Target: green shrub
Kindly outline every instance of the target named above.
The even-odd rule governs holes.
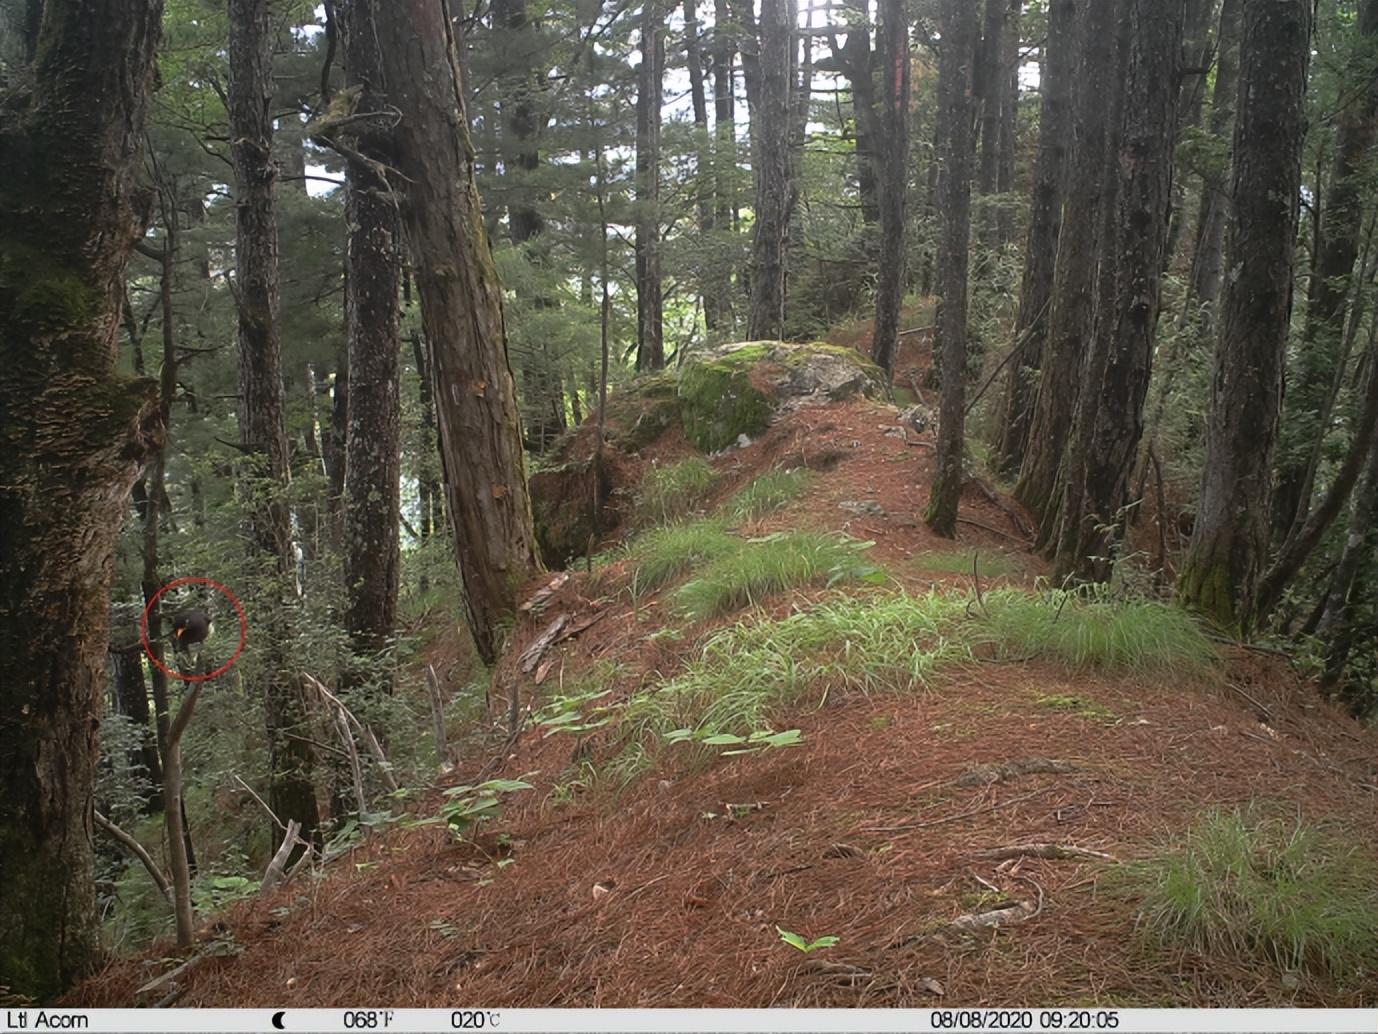
[[[639,487],[635,505],[635,520],[638,525],[645,526],[668,523],[701,509],[710,495],[717,478],[717,473],[707,461],[699,457],[690,457],[667,466],[655,467],[645,475]]]
[[[1007,657],[1052,657],[1077,670],[1168,670],[1176,672],[1207,669],[1217,661],[1219,655],[1191,617],[1181,608],[1151,600],[1121,600],[1093,590],[1057,590],[1042,598],[1010,588],[985,595],[986,626],[991,637]]]
[[[1378,965],[1378,865],[1356,845],[1331,832],[1293,822],[1235,813],[1213,813],[1190,829],[1175,850],[1128,866],[1121,878],[1142,895],[1140,927],[1159,940],[1201,953],[1341,979],[1358,976]]]
[[[780,508],[798,496],[808,484],[810,476],[806,469],[797,468],[789,470],[774,470],[760,476],[734,494],[722,507],[721,513],[731,521],[742,523],[753,521]]]
[[[864,559],[863,552],[871,545],[834,534],[800,531],[790,531],[750,540],[740,550],[723,555],[712,561],[692,580],[675,593],[676,604],[686,617],[696,620],[718,615],[752,604],[773,593],[826,580],[830,584],[840,580],[883,580],[884,574]]]

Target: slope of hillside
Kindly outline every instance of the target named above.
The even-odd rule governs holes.
[[[933,446],[882,402],[808,404],[778,418],[755,443],[716,454],[700,510],[718,516],[706,554],[678,555],[682,569],[648,580],[647,535],[529,589],[558,586],[524,616],[493,679],[494,722],[483,744],[414,809],[417,817],[438,813],[445,787],[500,776],[533,786],[504,796],[504,813],[461,842],[437,824],[376,835],[316,879],[299,878],[266,900],[243,903],[217,918],[212,935],[236,951],[197,964],[177,1005],[447,1004],[458,1000],[496,1006],[682,1006],[1018,1004],[1215,1005],[1378,1005],[1378,984],[1318,968],[1276,966],[1152,938],[1136,927],[1143,895],[1126,871],[1177,841],[1211,809],[1283,816],[1340,832],[1370,865],[1378,855],[1378,736],[1317,699],[1280,657],[1220,644],[1216,658],[1118,648],[1123,629],[1044,587],[1012,504],[974,483],[964,493],[959,541],[935,539],[921,523]],[[751,550],[801,528],[843,548],[845,557],[789,588],[705,607],[685,582],[709,580],[714,551],[732,577],[756,561]],[[72,1004],[124,1005],[159,966],[124,960],[76,992]],[[738,492],[771,470],[809,469],[774,508],[748,517]],[[725,671],[737,696],[764,685],[753,720],[722,718],[700,683]],[[673,430],[640,456],[641,473],[689,452]],[[507,740],[503,699],[518,691],[524,731]],[[805,953],[782,941],[781,931],[838,941]],[[810,638],[795,634],[821,612],[836,624]],[[772,653],[760,640],[782,628],[781,648]],[[1014,625],[1038,606],[1035,631]],[[782,737],[767,746],[751,730]]]

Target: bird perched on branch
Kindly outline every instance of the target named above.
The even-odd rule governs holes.
[[[179,610],[172,615],[172,623],[174,647],[180,652],[186,652],[189,647],[203,642],[213,633],[213,621],[208,611],[199,607],[187,607]]]

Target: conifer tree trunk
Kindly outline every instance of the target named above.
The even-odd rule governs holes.
[[[1159,306],[1163,262],[1170,212],[1177,91],[1184,10],[1182,0],[1129,0],[1128,24],[1130,47],[1120,159],[1119,230],[1114,250],[1120,264],[1116,284],[1114,333],[1099,335],[1091,347],[1108,349],[1102,378],[1084,383],[1081,391],[1098,392],[1081,508],[1061,515],[1079,531],[1079,545],[1070,553],[1065,539],[1058,552],[1058,569],[1102,581],[1110,575],[1111,546],[1123,529],[1122,510],[1143,427],[1143,406],[1147,388]],[[1089,370],[1100,364],[1092,355]]]
[[[401,240],[400,221],[384,176],[359,160],[347,160],[346,220],[349,230],[347,250],[346,308],[351,391],[345,467],[344,558],[345,608],[342,620],[356,655],[367,659],[386,649],[395,627],[400,567],[400,388],[399,384]],[[370,110],[379,102],[374,93],[382,79],[369,7],[345,2],[339,12],[347,87],[361,91],[360,103]],[[363,674],[347,668],[346,682],[357,682]]]
[[[1003,77],[999,134],[996,189],[1001,195],[1008,195],[1014,190],[1020,89],[1020,59],[1022,0],[1008,0],[1003,37],[1002,73]],[[996,210],[996,244],[1003,247],[1015,239],[1016,213],[1010,203],[1002,202]]]
[[[268,559],[275,573],[265,594],[272,598],[264,612],[249,618],[265,635],[265,711],[270,764],[269,804],[280,821],[298,820],[305,838],[319,838],[319,816],[313,781],[314,757],[307,732],[308,712],[303,685],[288,663],[288,622],[283,618],[291,604],[294,558],[285,490],[290,479],[278,317],[279,297],[279,242],[274,203],[276,167],[272,157],[272,6],[271,0],[229,0],[229,117],[236,217],[235,290],[238,314],[240,446],[245,455],[245,492],[250,500],[253,556]]]
[[[0,535],[0,787],[0,985],[45,1004],[95,967],[101,951],[93,878],[93,807],[99,707],[108,639],[108,595],[115,543],[139,465],[160,440],[154,381],[127,379],[115,371],[122,277],[131,249],[148,221],[147,197],[136,189],[163,4],[157,0],[109,0],[95,4],[28,3],[27,67],[0,90],[0,418]]]
[[[882,0],[880,34],[882,62],[882,87],[885,100],[884,121],[884,157],[881,180],[881,243],[874,327],[871,356],[887,375],[891,373],[898,344],[900,311],[905,281],[905,203],[908,181],[908,116],[910,85],[910,63],[908,27],[903,0]]]
[[[1299,210],[1307,69],[1311,38],[1310,0],[1274,0],[1246,5],[1242,37],[1238,123],[1235,134],[1228,252],[1238,272],[1226,283],[1206,436],[1206,454],[1193,534],[1177,585],[1180,599],[1226,629],[1239,629],[1250,614],[1254,584],[1267,554],[1272,452],[1281,411],[1285,347],[1292,306],[1295,237]]]
[[[1202,308],[1202,328],[1208,331],[1214,322],[1214,310],[1222,280],[1225,226],[1229,216],[1229,170],[1225,168],[1202,179],[1200,204],[1196,228],[1196,242],[1191,268],[1189,298]],[[1238,96],[1239,42],[1244,0],[1223,0],[1217,37],[1217,60],[1208,126],[1211,136],[1218,140],[1230,138]]]
[[[714,114],[714,225],[720,238],[736,230],[737,219],[735,176],[737,171],[733,62],[735,50],[730,24],[731,18],[727,0],[714,0],[714,25],[711,49],[713,72]],[[714,285],[711,296],[717,307],[715,327],[719,337],[731,337],[736,334],[732,282],[733,264],[714,255]]]
[[[1048,14],[1048,31],[1040,72],[1040,131],[1015,337],[1021,353],[1008,376],[999,453],[1000,468],[1007,474],[1016,472],[1023,461],[1034,399],[1034,379],[1040,366],[1049,325],[1055,261],[1061,225],[1064,181],[1071,147],[1071,117],[1072,75],[1076,60],[1077,21],[1080,15],[1077,0],[1052,0]]]
[[[941,390],[937,456],[925,521],[937,535],[955,537],[963,473],[968,258],[969,252],[972,147],[971,92],[978,34],[976,10],[969,0],[944,0],[938,87],[942,166],[942,231],[938,265],[939,309],[936,341],[942,357]]]
[[[695,132],[695,203],[701,244],[711,242],[715,229],[714,182],[714,163],[708,117],[707,88],[702,45],[702,29],[695,0],[683,0],[686,60],[690,79],[690,90]],[[718,264],[710,258],[699,269],[697,277],[706,330],[715,335],[722,322],[723,301],[716,296],[722,285],[722,279],[716,269]]]
[[[499,285],[489,248],[477,191],[449,0],[357,0],[373,4],[386,101],[401,115],[395,126],[360,142],[398,171],[393,190],[402,197],[402,217],[413,260],[435,394],[447,512],[451,522],[464,592],[466,617],[480,657],[489,665],[497,659],[504,626],[515,617],[518,590],[539,570]]]
[[[983,199],[996,193],[998,182],[1002,109],[1006,84],[1002,69],[1004,54],[1004,37],[1007,0],[985,0],[983,33],[978,52],[978,59],[974,75],[973,90],[980,103],[979,126],[980,143],[977,189]],[[997,228],[994,208],[988,201],[981,209],[977,234],[983,249],[988,249],[994,244]]]
[[[848,30],[844,43],[839,47],[834,36],[829,37],[834,64],[841,69],[847,79],[852,101],[858,193],[862,221],[865,226],[877,224],[881,218],[879,177],[881,173],[880,163],[883,140],[882,115],[876,100],[876,90],[870,34],[868,4],[863,0],[845,0],[843,6],[847,19]]]
[[[1330,389],[1341,349],[1353,271],[1358,254],[1366,190],[1371,189],[1371,173],[1367,166],[1378,131],[1378,69],[1373,47],[1378,39],[1378,0],[1364,0],[1360,8],[1349,79],[1357,94],[1338,113],[1333,167],[1321,210],[1320,240],[1317,244],[1315,271],[1309,282],[1306,317],[1298,357],[1290,373],[1284,419],[1287,431],[1279,458],[1272,530],[1278,538],[1307,516],[1315,473],[1308,461],[1311,443],[1329,432]]]
[[[660,134],[665,52],[663,0],[644,0],[640,29],[641,63],[639,67],[636,116],[636,194],[637,206],[635,254],[637,307],[637,340],[636,369],[641,370],[659,370],[665,366],[663,331],[663,290],[660,255]]]
[[[759,72],[758,98],[752,113],[755,148],[753,160],[756,195],[750,279],[751,295],[748,335],[751,339],[779,339],[784,329],[789,228],[795,200],[791,155],[791,119],[794,72],[793,0],[762,0],[757,53]]]
[[[1113,94],[1115,74],[1115,3],[1110,0],[1088,3],[1081,33],[1081,60],[1075,76],[1074,144],[1067,179],[1045,343],[1040,367],[1039,384],[1015,496],[1029,509],[1038,523],[1044,543],[1052,533],[1057,502],[1056,490],[1064,445],[1070,430],[1080,387],[1080,370],[1093,325],[1100,229],[1100,208],[1105,182],[1104,156],[1109,108],[1105,100]]]

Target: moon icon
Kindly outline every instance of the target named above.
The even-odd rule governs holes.
[[[278,1011],[273,1014],[271,1020],[272,1026],[277,1030],[285,1030],[284,1017],[286,1012],[282,1011]]]

